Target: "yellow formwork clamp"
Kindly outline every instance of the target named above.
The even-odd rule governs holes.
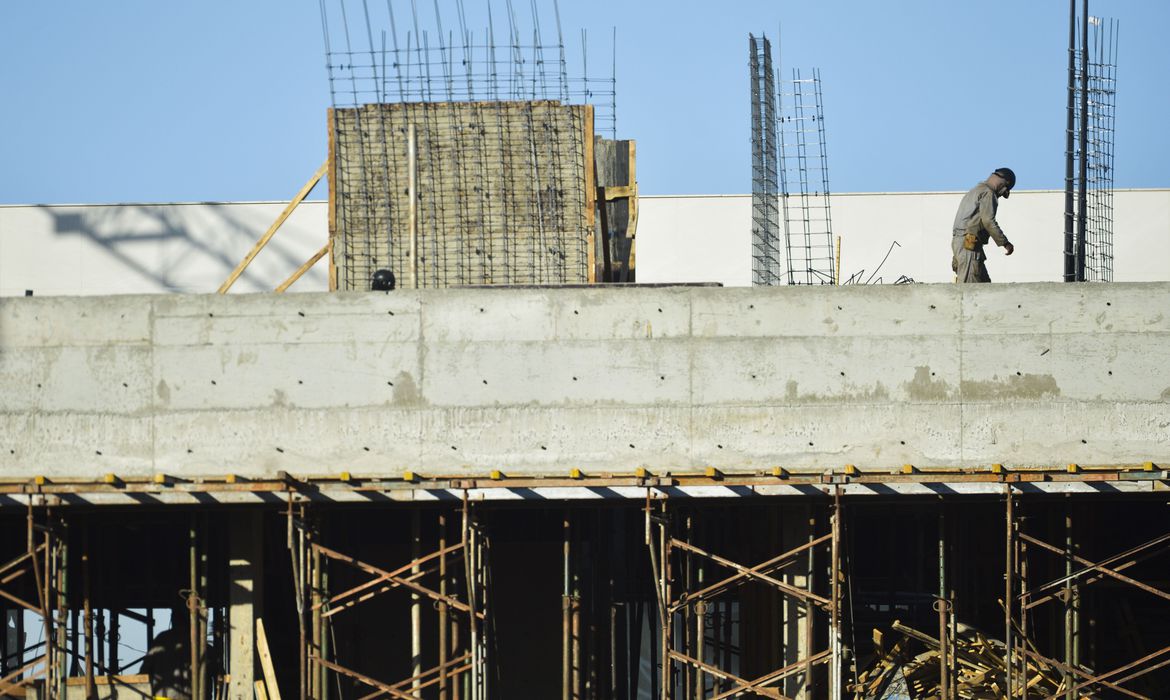
[[[507,476],[500,470],[492,470],[490,473],[490,478],[493,480],[502,480]]]
[[[1069,463],[1067,466],[1067,473],[1074,474],[1079,471],[1079,465],[1075,463]]]
[[[405,470],[402,475],[402,481],[414,483],[418,479],[418,475],[414,472],[410,470]]]
[[[104,475],[103,480],[104,483],[110,485],[115,485],[119,483],[119,479],[116,474],[112,473],[108,473]]]
[[[856,466],[852,464],[846,464],[844,468],[844,474],[851,477],[858,475],[858,470]]]
[[[42,475],[36,475],[33,480],[35,485],[40,486],[46,485],[49,481],[48,478]]]
[[[994,474],[1004,474],[1005,470],[1003,465],[999,463],[993,463],[991,466],[991,472]]]
[[[338,477],[341,482],[347,483],[352,481],[352,474],[348,471],[341,471]]]
[[[160,485],[166,485],[168,482],[168,478],[166,474],[162,473],[157,473],[153,475],[153,483]]]
[[[634,475],[638,478],[642,478],[642,479],[651,477],[652,473],[647,468],[643,467],[637,467],[634,471]]]
[[[584,475],[583,471],[579,468],[572,468],[569,472],[570,478],[576,480],[583,479]]]
[[[1155,471],[1155,467],[1156,467],[1155,463],[1151,461],[1148,461],[1143,464],[1143,471]]]
[[[901,470],[901,474],[913,474],[915,471],[915,467],[911,464],[903,464]]]
[[[724,475],[719,469],[711,466],[705,468],[704,475],[708,478],[717,480],[721,480]]]
[[[225,483],[230,484],[234,484],[238,482],[239,478],[236,474],[227,474],[225,477]]]
[[[779,478],[788,478],[789,474],[787,470],[779,466],[775,466],[772,470],[772,476]]]

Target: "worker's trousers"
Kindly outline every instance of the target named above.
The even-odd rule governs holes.
[[[952,236],[952,247],[953,255],[952,266],[956,276],[956,283],[987,283],[991,281],[985,266],[986,257],[981,244],[977,244],[974,250],[967,250],[964,245],[964,235],[960,234]]]

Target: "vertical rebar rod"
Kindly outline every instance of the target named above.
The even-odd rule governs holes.
[[[418,270],[418,222],[417,199],[417,137],[415,124],[411,123],[408,127],[408,198],[409,224],[409,265],[411,289],[419,289]]]
[[[1074,239],[1074,222],[1075,214],[1073,196],[1073,153],[1075,138],[1076,59],[1076,0],[1068,0],[1068,89],[1065,124],[1065,282],[1076,282],[1076,256],[1073,251]]]
[[[1080,95],[1079,172],[1076,256],[1076,281],[1085,281],[1085,245],[1087,214],[1087,177],[1088,155],[1087,150],[1088,118],[1088,27],[1089,23],[1088,0],[1082,0],[1082,9],[1080,66],[1081,70]]]

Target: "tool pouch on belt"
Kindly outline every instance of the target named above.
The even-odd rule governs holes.
[[[978,235],[973,232],[967,232],[964,236],[964,249],[971,251],[976,251],[978,244]]]

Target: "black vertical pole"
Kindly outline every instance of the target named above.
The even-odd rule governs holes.
[[[1069,20],[1067,94],[1065,195],[1064,237],[1063,257],[1064,261],[1063,282],[1075,281],[1074,228],[1074,197],[1073,193],[1074,179],[1074,98],[1076,90],[1075,61],[1075,36],[1076,0],[1069,0]]]
[[[1081,41],[1081,68],[1080,121],[1079,146],[1080,150],[1076,254],[1076,281],[1085,281],[1085,255],[1087,200],[1087,149],[1089,77],[1088,72],[1088,29],[1089,23],[1088,0],[1083,0],[1082,6]]]

